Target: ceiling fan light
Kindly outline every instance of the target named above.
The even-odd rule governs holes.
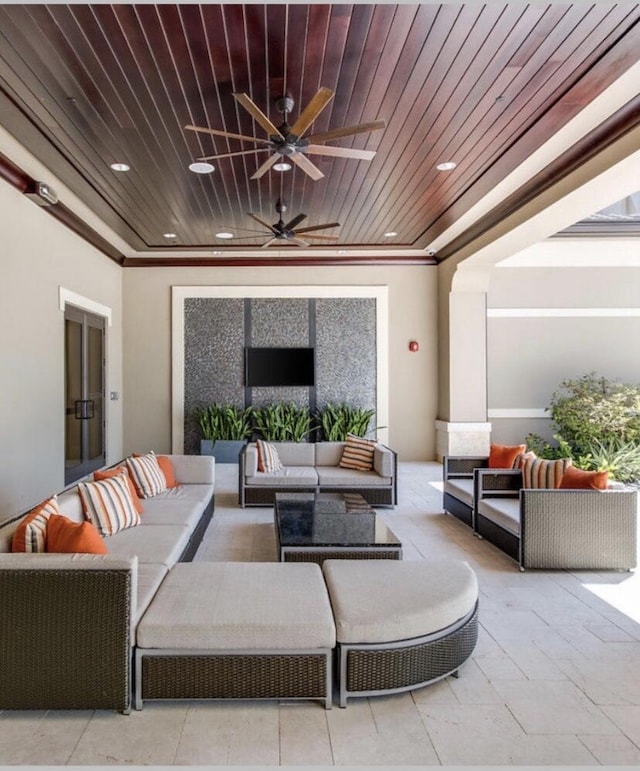
[[[292,165],[290,163],[283,161],[274,164],[272,168],[277,171],[282,172],[290,171],[292,169]]]
[[[235,236],[231,233],[226,231],[222,231],[215,234],[216,238],[223,239],[231,239]]]
[[[438,164],[436,167],[439,171],[449,171],[455,169],[457,165],[455,162],[449,161],[447,162],[443,162]]]
[[[189,170],[195,173],[200,174],[207,174],[212,172],[216,169],[213,165],[207,162],[194,162],[189,165]]]

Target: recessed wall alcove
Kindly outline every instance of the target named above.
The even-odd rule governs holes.
[[[388,441],[388,294],[385,286],[294,286],[264,287],[246,286],[204,287],[172,287],[172,447],[174,452],[198,453],[200,437],[193,416],[200,407],[215,402],[259,406],[282,401],[290,401],[314,410],[327,404],[344,402],[376,411],[375,424],[386,427],[376,433],[381,441]],[[316,369],[314,386],[246,387],[244,375],[244,350],[249,347],[311,347],[315,349]]]

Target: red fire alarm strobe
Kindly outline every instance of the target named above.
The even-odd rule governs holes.
[[[419,344],[417,341],[413,340],[409,342],[409,351],[413,352],[417,352],[419,349]]]

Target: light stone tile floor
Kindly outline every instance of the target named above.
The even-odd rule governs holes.
[[[116,765],[303,766],[562,765],[640,765],[640,573],[541,571],[520,572],[514,562],[453,518],[441,512],[441,465],[434,463],[400,463],[399,476],[400,503],[394,510],[378,510],[404,544],[404,560],[429,560],[433,555],[467,559],[478,575],[481,595],[479,642],[472,658],[461,668],[460,679],[448,679],[410,693],[350,701],[346,709],[325,710],[319,702],[151,702],[127,717],[111,712],[0,712],[0,765]],[[237,465],[217,466],[216,514],[195,559],[200,560],[268,561],[276,559],[271,508],[240,509],[237,504]]]

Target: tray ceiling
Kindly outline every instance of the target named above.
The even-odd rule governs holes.
[[[274,206],[279,198],[288,205],[285,220],[305,212],[304,225],[339,222],[341,226],[321,232],[336,236],[335,254],[356,247],[380,254],[390,249],[422,249],[640,58],[640,7],[636,4],[495,3],[486,4],[272,5],[157,4],[0,5],[0,123],[94,211],[107,226],[139,254],[233,253],[262,246],[268,239],[249,211],[270,223],[279,219]],[[244,92],[276,126],[283,122],[274,102],[285,93],[294,99],[291,124],[322,86],[336,93],[307,132],[314,135],[354,124],[384,119],[386,128],[326,142],[328,146],[376,151],[372,161],[319,155],[309,157],[324,176],[316,182],[295,165],[289,172],[268,171],[258,180],[250,178],[267,157],[259,144],[184,130],[190,124],[265,139],[266,131],[232,95]],[[212,161],[216,170],[205,176],[187,169],[200,156],[253,151]],[[112,171],[113,161],[131,165],[127,173]],[[438,171],[438,163],[455,161],[453,171]],[[227,230],[237,237],[224,241],[215,235]],[[259,251],[269,261],[271,248]],[[294,257],[298,247],[286,246]]]

